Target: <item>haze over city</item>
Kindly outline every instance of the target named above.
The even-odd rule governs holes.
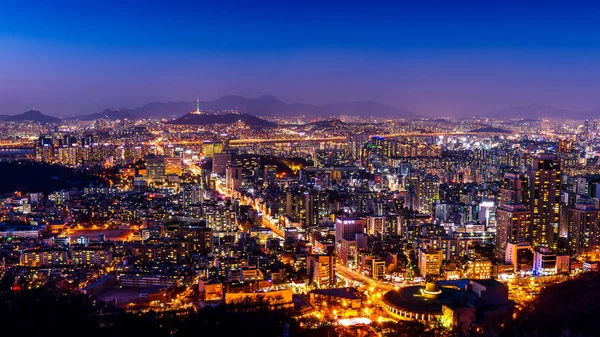
[[[498,2],[463,1],[401,2],[312,1],[144,2],[30,2],[12,1],[3,5],[0,23],[0,114],[17,114],[32,108],[54,116],[69,116],[96,113],[108,108],[134,108],[150,102],[212,100],[231,94],[254,98],[267,93],[289,103],[300,102],[320,105],[340,101],[376,101],[426,116],[476,116],[511,107],[541,104],[577,112],[600,108],[596,88],[600,83],[600,41],[597,36],[599,26],[597,6],[575,6],[571,3],[506,1]]]

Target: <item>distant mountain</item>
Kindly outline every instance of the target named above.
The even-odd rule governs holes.
[[[486,115],[486,117],[501,119],[514,118],[526,118],[530,119],[549,118],[573,118],[573,114],[570,110],[556,108],[541,104],[529,104],[531,105],[513,107],[496,111]]]
[[[72,120],[83,120],[87,121],[101,119],[117,120],[128,119],[132,119],[137,118],[131,109],[105,109],[104,111],[97,113],[87,115],[70,117],[65,119]]]
[[[581,112],[575,113],[572,114],[574,119],[581,119],[579,120],[588,119],[595,119],[600,118],[600,108],[596,108],[598,109],[594,109]]]
[[[259,128],[274,127],[276,124],[246,113],[242,113],[212,114],[199,114],[189,113],[177,119],[167,122],[168,124],[185,125],[200,125],[223,124],[232,124],[240,121],[252,127]]]
[[[215,112],[240,111],[256,116],[269,116],[273,115],[286,116],[308,115],[313,116],[349,115],[356,116],[371,116],[405,118],[418,118],[419,116],[411,112],[372,101],[356,102],[339,102],[321,106],[298,103],[287,103],[269,95],[264,95],[257,98],[249,98],[233,95],[227,95],[213,101],[200,101],[201,110]],[[154,102],[132,109],[120,109],[134,116],[140,118],[154,117],[159,118],[171,118],[175,116],[180,116],[195,110],[195,102]],[[98,118],[103,113],[74,117],[73,119],[89,120]]]
[[[320,108],[322,115],[339,115],[362,116],[389,117],[404,118],[419,118],[420,116],[411,112],[373,101],[358,101],[354,102],[340,102],[332,103]]]
[[[43,114],[39,111],[35,110],[30,110],[21,114],[15,115],[0,115],[0,120],[9,121],[32,121],[40,123],[57,123],[61,122],[61,119]]]

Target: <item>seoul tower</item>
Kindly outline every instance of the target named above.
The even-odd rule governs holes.
[[[193,114],[201,114],[200,107],[199,98],[197,98],[196,105],[196,111],[193,112]]]

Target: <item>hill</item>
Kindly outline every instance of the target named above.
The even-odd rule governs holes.
[[[543,290],[538,299],[520,315],[500,336],[546,336],[550,337],[569,336],[598,336],[598,328],[596,319],[600,313],[600,273],[587,273],[578,278],[551,286]]]
[[[90,183],[95,184],[103,183],[102,179],[62,166],[23,161],[24,162],[0,162],[0,175],[4,177],[10,177],[10,179],[4,179],[0,180],[0,193],[19,191],[24,192],[40,192],[49,193],[53,191],[75,187],[83,188],[89,185]]]
[[[40,123],[60,123],[61,119],[43,114],[39,111],[35,110],[30,110],[21,114],[15,115],[0,115],[0,120],[20,122],[21,121],[32,121]]]
[[[513,132],[512,131],[504,129],[493,127],[482,127],[484,128],[473,129],[475,130],[471,130],[468,132],[475,133],[505,133],[509,134]]]
[[[243,113],[231,113],[218,115],[216,114],[199,114],[189,113],[177,119],[167,122],[168,124],[185,125],[201,125],[224,124],[232,124],[240,121],[252,127],[257,128],[275,127],[277,124],[270,122],[249,114]]]

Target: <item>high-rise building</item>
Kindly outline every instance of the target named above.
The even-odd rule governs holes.
[[[242,171],[242,167],[233,165],[229,165],[226,169],[226,187],[232,190],[237,190],[241,189],[243,176]]]
[[[331,255],[310,255],[307,259],[307,273],[311,280],[313,284],[317,287],[323,288],[326,287],[331,287],[335,286],[336,282],[335,264],[335,256]]]
[[[348,153],[352,159],[356,160],[360,159],[361,155],[361,151],[365,144],[369,139],[369,134],[353,134],[348,136],[347,140],[349,149]]]
[[[148,182],[152,182],[157,181],[164,179],[165,173],[165,163],[163,159],[155,156],[151,156],[146,158],[146,177]]]
[[[561,171],[559,162],[554,155],[543,154],[534,159],[530,178],[531,194],[532,230],[532,244],[533,248],[544,247],[554,251],[557,242],[560,216]]]
[[[570,139],[563,139],[558,141],[558,152],[561,153],[568,153],[573,152],[573,151],[575,147],[575,141]]]
[[[329,196],[327,192],[321,191],[313,191],[304,193],[305,199],[306,212],[305,225],[310,226],[318,225],[320,219],[327,216],[329,213]]]
[[[428,214],[432,214],[432,206],[435,201],[439,199],[439,181],[437,177],[431,175],[427,175],[415,184],[415,192],[416,196],[415,201],[415,208],[421,213]]]
[[[185,188],[184,188],[181,193],[181,201],[183,208],[188,207],[192,205],[199,204],[203,202],[203,190],[198,186],[190,186]]]
[[[600,216],[599,210],[596,207],[593,199],[581,198],[576,202],[575,206],[569,209],[568,224],[568,238],[570,251],[572,255],[579,255],[589,253],[594,250],[597,249],[600,244],[599,236]]]
[[[277,176],[277,166],[275,165],[265,165],[264,168],[263,178],[264,180],[264,184],[269,185],[270,185],[274,184]]]
[[[364,218],[358,218],[338,217],[335,222],[335,237],[336,243],[342,239],[351,240],[356,240],[356,234],[361,234],[365,233],[366,221]]]
[[[500,258],[504,259],[508,242],[509,243],[518,244],[530,243],[531,217],[531,212],[525,208],[525,206],[521,204],[518,205],[504,204],[496,210],[497,227],[496,234],[496,255]]]
[[[212,166],[212,172],[216,174],[223,175],[225,175],[227,166],[231,164],[232,159],[232,155],[229,153],[218,153],[220,154],[215,154],[213,155]]]
[[[530,202],[530,194],[529,181],[527,175],[516,173],[505,173],[501,186],[499,194],[499,205],[506,204],[522,204],[529,208]]]

